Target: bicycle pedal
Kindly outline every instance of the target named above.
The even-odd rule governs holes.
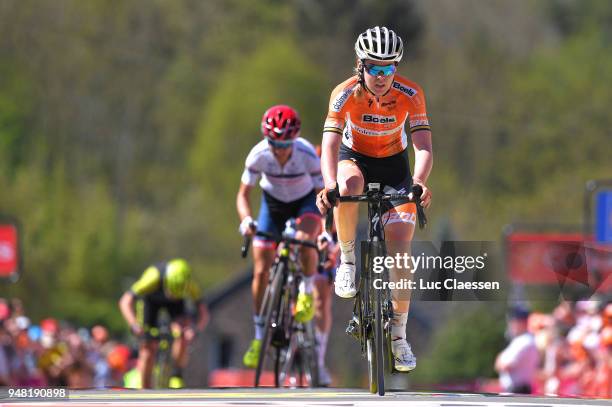
[[[353,337],[358,340],[360,339],[360,333],[359,324],[357,320],[353,319],[352,318],[349,322],[345,331],[348,335]]]

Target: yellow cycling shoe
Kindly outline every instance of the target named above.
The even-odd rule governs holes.
[[[171,376],[169,380],[169,388],[172,389],[180,389],[184,387],[184,382],[182,378],[177,376]]]
[[[123,386],[126,388],[137,389],[141,389],[142,385],[141,376],[139,372],[135,367],[124,374],[123,379]]]
[[[313,295],[311,294],[299,293],[297,298],[295,318],[295,321],[299,323],[305,323],[311,320],[314,316],[315,310],[313,304]]]
[[[258,339],[253,339],[248,350],[246,352],[243,357],[243,363],[246,367],[251,368],[256,368],[258,363],[261,347],[262,341]]]

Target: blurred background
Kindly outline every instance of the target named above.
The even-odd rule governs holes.
[[[128,1],[70,1],[0,0],[0,213],[20,221],[24,272],[18,282],[0,285],[0,297],[20,299],[21,313],[36,323],[51,316],[76,328],[103,325],[112,336],[127,338],[127,329],[117,309],[117,299],[150,263],[176,256],[188,258],[207,296],[236,292],[247,265],[239,256],[240,239],[234,201],[247,152],[260,139],[259,122],[266,107],[282,102],[296,107],[303,119],[302,136],[318,145],[332,88],[350,75],[354,64],[353,44],[358,33],[373,25],[387,25],[404,39],[405,51],[399,72],[424,87],[433,131],[435,165],[428,184],[434,195],[429,228],[417,236],[422,240],[451,236],[460,240],[499,240],[504,225],[514,222],[582,223],[582,191],[586,181],[612,175],[612,89],[612,2],[601,0],[503,0],[326,1],[322,0]],[[504,345],[504,305],[455,304],[439,310],[426,303],[409,336],[418,342],[419,330],[427,329],[428,361],[410,377],[413,383],[463,382],[494,375],[493,361]],[[338,305],[329,354],[333,354],[334,338],[341,337],[350,306]],[[339,374],[352,368],[338,363],[339,385],[361,385],[360,377]],[[241,303],[245,321],[236,331],[250,336],[250,308]],[[223,364],[237,364],[240,358],[234,355]],[[426,311],[438,315],[452,315],[438,321]],[[365,371],[365,363],[357,361],[357,369]],[[244,349],[235,344],[236,355]]]

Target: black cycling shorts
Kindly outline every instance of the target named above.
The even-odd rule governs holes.
[[[409,193],[412,185],[412,178],[410,170],[408,154],[406,150],[394,155],[388,157],[378,158],[367,156],[354,151],[342,144],[339,153],[339,161],[349,160],[355,163],[361,171],[365,181],[364,187],[367,188],[368,183],[380,183],[382,190],[386,193]],[[383,205],[383,212],[387,212],[394,208],[402,207],[401,215],[393,215],[395,218],[388,219],[386,223],[405,222],[415,224],[416,216],[416,206],[406,199],[388,202]]]
[[[305,216],[313,216],[320,219],[320,214],[316,205],[316,195],[314,189],[303,197],[291,202],[284,202],[275,198],[265,191],[263,191],[262,199],[258,219],[258,229],[271,234],[280,236],[285,229],[285,224],[289,219],[294,218],[297,220]]]
[[[164,308],[166,309],[171,320],[175,320],[184,317],[188,317],[185,304],[185,300],[165,301],[156,300],[156,299],[147,298],[145,299],[140,299],[137,306],[142,308],[139,313],[139,323],[143,326],[145,333],[145,338],[150,339],[155,338],[156,335],[151,333],[152,328],[154,331],[159,327],[158,322],[159,312]]]

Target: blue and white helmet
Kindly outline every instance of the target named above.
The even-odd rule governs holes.
[[[362,60],[367,59],[386,62],[399,62],[403,55],[403,43],[401,38],[393,31],[385,27],[376,26],[367,30],[359,35],[355,44],[355,49],[358,59]]]

